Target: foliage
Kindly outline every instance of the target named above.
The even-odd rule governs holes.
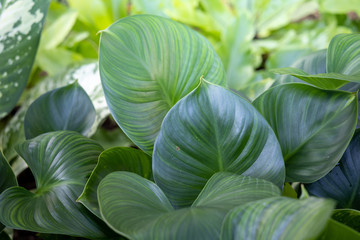
[[[2,119],[0,123],[0,238],[9,238],[3,228],[38,232],[42,239],[266,239],[360,239],[359,222],[359,132],[356,128],[359,117],[358,106],[360,43],[359,30],[359,20],[350,15],[352,0],[340,4],[331,1],[279,0],[234,1],[124,0],[70,0],[66,1],[0,0],[0,115]],[[16,176],[28,166],[35,180],[36,189],[26,189],[17,183]]]

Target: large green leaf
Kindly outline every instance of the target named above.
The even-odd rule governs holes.
[[[86,138],[75,132],[64,131],[62,132],[54,132],[41,135],[33,139],[29,140],[18,146],[17,151],[26,161],[32,171],[38,188],[33,192],[20,187],[12,187],[3,192],[0,196],[0,221],[7,227],[45,233],[63,234],[91,238],[100,238],[112,233],[101,222],[84,207],[79,203],[74,202],[80,194],[86,181],[97,161],[97,157],[102,152],[102,147],[95,142]]]
[[[271,88],[255,100],[254,104],[271,125],[279,140],[285,161],[287,181],[304,182],[314,182],[328,173],[336,164],[340,159],[352,137],[355,127],[357,119],[357,94],[340,91],[329,91],[323,90],[307,85],[299,83],[290,83]]]
[[[89,132],[95,120],[95,110],[91,100],[82,87],[76,82],[65,87],[55,89],[42,95],[30,105],[26,113],[24,123],[25,135],[27,139],[33,138],[43,133],[61,130],[69,130],[78,132],[86,136]]]
[[[273,184],[267,181],[259,179],[224,172],[215,174],[208,182],[205,187],[191,207],[175,210],[173,208],[163,192],[159,187],[152,182],[143,178],[136,174],[128,172],[114,172],[105,177],[100,183],[98,189],[98,194],[100,209],[103,218],[108,225],[117,232],[132,239],[154,239],[158,240],[175,239],[219,239],[221,224],[224,216],[231,208],[251,201],[280,195],[280,190]]]
[[[360,210],[360,130],[357,130],[355,133],[353,138],[346,150],[344,154],[338,164],[325,176],[319,180],[313,183],[306,185],[306,187],[310,194],[321,197],[332,198],[336,200],[338,204],[337,206],[341,208],[352,208]]]
[[[207,40],[191,29],[179,23],[160,17],[148,15],[139,15],[121,19],[102,32],[101,36],[99,61],[100,67],[100,74],[106,99],[112,114],[119,125],[134,143],[151,156],[155,139],[158,135],[163,118],[173,105],[197,86],[202,75],[211,82],[225,85],[225,76],[221,61]]]
[[[360,211],[352,209],[335,209],[333,213],[332,218],[339,222],[344,224],[358,231],[360,235]]]
[[[101,217],[99,210],[97,194],[97,189],[100,182],[105,176],[112,172],[117,171],[127,171],[136,173],[145,178],[149,179],[151,176],[151,158],[146,154],[140,150],[135,149],[131,148],[119,147],[115,147],[106,150],[100,154],[98,163],[96,167],[93,171],[81,195],[78,200],[86,206],[92,212],[99,217]]]
[[[169,112],[165,118],[158,137],[155,143],[153,158],[153,172],[155,181],[168,197],[175,207],[188,206],[193,202],[209,178],[216,172],[225,171],[266,179],[282,187],[284,182],[284,163],[279,144],[273,131],[266,121],[256,110],[252,105],[238,95],[219,86],[214,85],[203,80],[200,85],[190,94],[178,102]]]
[[[4,157],[2,152],[0,151],[0,194],[6,189],[17,185],[17,181],[15,176],[12,170],[5,157]],[[0,232],[3,230],[4,226],[0,223]]]
[[[248,239],[256,240],[279,239],[310,239],[315,237],[320,234],[323,228],[325,227],[335,203],[330,200],[311,198],[304,200],[300,200],[283,197],[277,197],[251,202],[235,208],[229,212],[224,221],[221,233],[221,239],[225,240]]]
[[[10,0],[0,2],[0,87],[0,119],[5,116],[10,112],[17,102],[25,88],[29,77],[36,53],[44,21],[50,0]]]

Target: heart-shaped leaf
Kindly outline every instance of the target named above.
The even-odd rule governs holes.
[[[119,147],[115,147],[106,150],[100,154],[98,163],[96,167],[93,171],[88,181],[85,186],[84,190],[78,200],[82,203],[91,211],[96,215],[101,218],[99,210],[97,194],[97,189],[100,182],[105,176],[112,172],[117,171],[127,171],[131,172],[136,173],[141,176],[148,179],[151,177],[151,158],[146,154],[143,151],[132,148]]]
[[[324,199],[310,198],[305,200],[301,200],[284,197],[276,197],[274,198],[264,199],[248,203],[235,208],[228,213],[223,223],[221,234],[221,239],[225,240],[250,239],[254,240],[281,239],[310,239],[318,236],[326,225],[335,204],[333,201]]]
[[[344,154],[338,164],[325,176],[319,180],[313,183],[306,185],[308,192],[312,195],[321,197],[332,198],[336,200],[338,204],[337,206],[341,208],[352,208],[360,210],[360,130],[357,130],[354,135],[352,140],[346,150]]]
[[[131,239],[155,239],[159,240],[166,239],[219,239],[221,225],[223,218],[230,209],[241,204],[256,200],[280,195],[280,189],[270,182],[263,180],[224,172],[215,174],[208,182],[205,187],[191,207],[175,210],[173,208],[163,192],[159,187],[152,182],[143,178],[136,174],[128,172],[115,172],[106,176],[100,183],[98,189],[98,194],[100,209],[103,218],[108,225],[117,232]]]
[[[221,61],[207,40],[191,29],[179,23],[160,17],[148,15],[139,15],[121,19],[102,32],[101,36],[99,57],[100,73],[105,95],[111,112],[118,124],[134,143],[151,156],[155,139],[158,135],[163,118],[173,105],[197,86],[202,75],[210,81],[219,84],[225,85],[225,76]]]
[[[323,90],[307,85],[299,83],[290,83],[271,88],[254,101],[255,106],[271,125],[279,140],[285,161],[287,181],[294,182],[314,182],[328,173],[335,165],[341,157],[351,139],[353,133],[355,129],[357,118],[357,94],[340,91],[329,91]]]
[[[0,119],[5,116],[10,112],[17,102],[25,88],[31,71],[39,42],[44,20],[46,15],[50,0],[41,1],[39,0],[12,0],[10,1],[2,1],[0,16]]]
[[[164,120],[158,137],[155,143],[153,158],[153,172],[155,181],[164,192],[175,207],[188,206],[193,202],[209,178],[216,172],[225,171],[266,179],[282,188],[284,181],[284,164],[279,144],[273,131],[266,121],[256,110],[252,105],[238,95],[219,86],[214,85],[203,80],[196,89],[176,104],[169,112]]]
[[[84,135],[88,134],[95,120],[95,110],[91,100],[82,87],[76,82],[67,86],[53,90],[44,94],[34,101],[29,107],[26,113],[24,123],[25,135],[27,139],[33,138],[43,133],[60,130],[67,130],[76,131]]]
[[[9,164],[3,155],[4,154],[0,151],[0,194],[5,190],[10,187],[15,186],[17,186],[17,181],[15,176]],[[0,222],[0,233],[4,228],[4,227]],[[0,239],[2,239],[1,236]]]
[[[12,187],[3,192],[0,196],[0,221],[7,227],[45,233],[63,234],[91,238],[101,238],[112,232],[101,223],[101,222],[76,200],[80,194],[86,181],[97,161],[98,155],[102,152],[102,147],[95,142],[82,136],[74,132],[65,131],[61,132],[54,132],[41,135],[18,146],[17,150],[23,159],[25,159],[33,174],[36,182],[37,188],[34,193],[19,187]]]

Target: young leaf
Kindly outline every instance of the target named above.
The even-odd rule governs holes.
[[[166,114],[174,104],[191,91],[198,85],[202,75],[210,81],[219,84],[225,85],[224,71],[220,60],[207,40],[191,29],[179,23],[160,17],[148,15],[138,15],[121,19],[102,32],[101,36],[99,57],[100,73],[105,95],[111,112],[115,120],[132,141],[148,154],[152,154],[153,146],[160,129],[161,124]]]
[[[34,193],[20,187],[12,187],[3,192],[0,196],[0,222],[10,228],[26,230],[45,233],[62,234],[91,238],[100,238],[112,233],[101,222],[84,207],[75,201],[80,194],[87,178],[96,164],[98,155],[102,152],[102,147],[95,142],[84,137],[74,132],[63,131],[44,134],[25,142],[18,146],[17,150],[23,159],[25,159],[34,176],[36,182],[37,188]]]
[[[31,104],[26,113],[24,123],[25,135],[27,139],[33,138],[43,133],[60,130],[69,130],[76,131],[84,135],[88,134],[95,120],[95,110],[91,100],[82,87],[76,82],[65,87],[59,88],[46,93],[41,96]]]
[[[50,1],[50,0],[41,1],[39,0],[12,0],[8,1],[2,1],[0,16],[0,120],[10,112],[17,102],[25,88],[32,68],[38,45],[44,21]]]
[[[286,180],[292,182],[303,182],[307,183],[315,181],[327,174],[335,165],[338,162],[349,143],[355,129],[357,118],[357,94],[340,91],[329,91],[323,90],[307,85],[299,83],[290,83],[271,88],[254,101],[255,106],[271,125],[280,143],[284,158],[286,167]]]
[[[360,210],[360,130],[357,130],[354,135],[350,143],[338,164],[325,176],[319,180],[313,183],[306,185],[308,192],[312,195],[322,197],[335,199],[338,204],[337,206],[341,208],[352,208]]]
[[[100,154],[98,163],[96,167],[93,171],[81,195],[78,200],[80,202],[96,215],[101,218],[99,210],[97,194],[97,189],[100,182],[105,176],[112,172],[119,171],[127,171],[131,172],[136,173],[141,176],[148,179],[151,177],[151,158],[146,154],[140,150],[135,149],[131,148],[119,147],[115,147],[106,150]]]
[[[325,227],[335,203],[331,200],[312,198],[301,200],[283,197],[275,197],[273,198],[265,199],[254,202],[251,202],[235,208],[228,213],[223,223],[221,234],[221,239],[226,240],[231,239],[235,240],[240,239],[266,240],[269,239],[310,239],[318,236]]]
[[[153,172],[155,181],[164,192],[175,207],[188,206],[193,202],[207,181],[214,173],[224,171],[265,179],[274,183],[280,187],[284,185],[284,163],[279,144],[273,131],[266,121],[251,104],[236,94],[221,87],[203,81],[196,89],[176,104],[169,112],[164,120],[158,137],[155,143],[153,158]]]
[[[115,172],[106,176],[100,183],[98,189],[98,194],[100,209],[103,218],[109,226],[117,232],[131,239],[180,239],[193,239],[206,240],[219,239],[221,225],[223,218],[230,209],[241,204],[256,200],[280,195],[280,190],[273,184],[264,180],[227,173],[217,173],[210,179],[203,190],[198,197],[192,207],[176,210],[175,211],[161,189],[152,182],[143,178],[136,174],[128,172]]]

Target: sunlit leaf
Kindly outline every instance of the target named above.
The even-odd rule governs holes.
[[[115,120],[132,141],[151,156],[155,139],[158,135],[163,118],[173,105],[197,86],[202,75],[209,81],[225,85],[224,72],[221,61],[207,40],[191,29],[179,23],[160,17],[145,15],[138,15],[121,19],[102,32],[101,36],[99,61],[100,67],[100,73],[106,99]]]

